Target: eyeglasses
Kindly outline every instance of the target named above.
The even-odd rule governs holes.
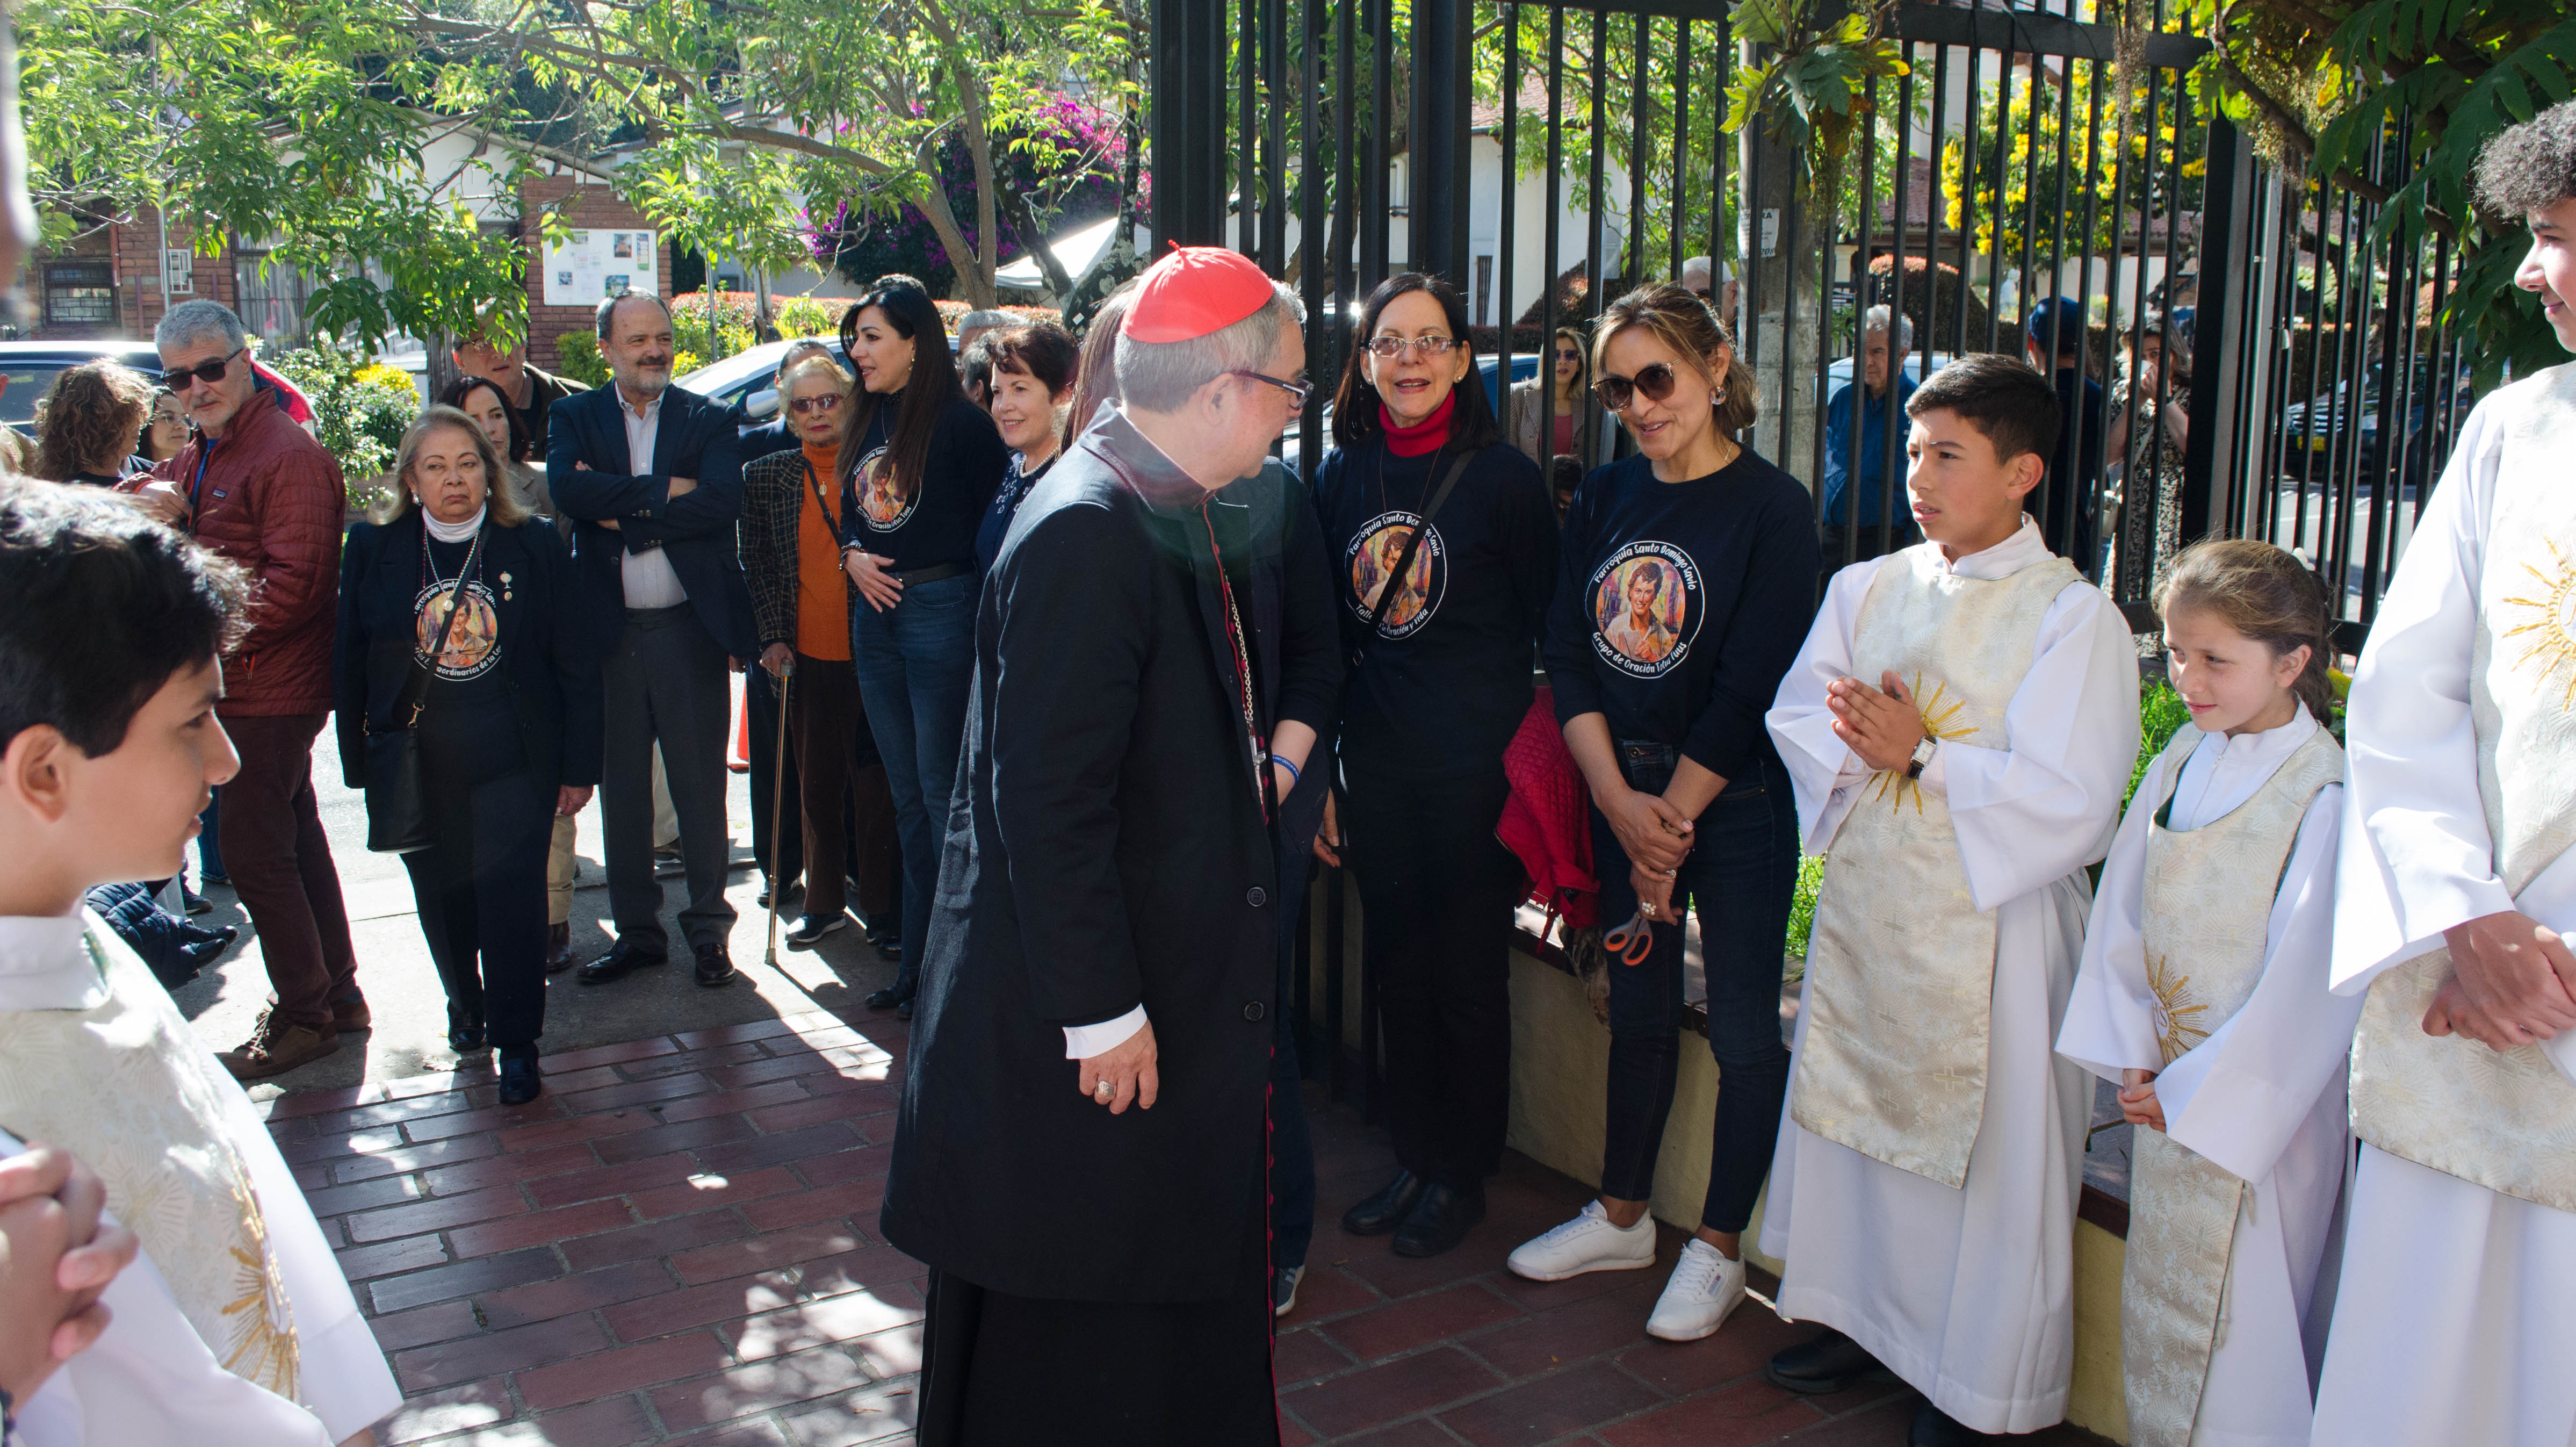
[[[796,398],[789,403],[790,410],[796,414],[823,413],[827,414],[837,409],[842,404],[843,396],[837,393],[826,393],[815,396]]]
[[[1301,409],[1305,406],[1312,390],[1311,383],[1284,380],[1247,369],[1235,369],[1228,374],[1250,378],[1280,389],[1288,394]]]
[[[1376,337],[1365,344],[1365,350],[1382,360],[1394,360],[1410,348],[1418,358],[1428,361],[1442,357],[1461,344],[1456,338],[1440,335],[1427,335],[1407,340],[1391,336]]]
[[[189,367],[165,369],[159,379],[162,386],[174,393],[185,393],[196,382],[214,385],[223,381],[233,360],[242,356],[247,349],[246,344],[220,358]]]
[[[1669,363],[1657,362],[1641,368],[1634,378],[1605,373],[1595,382],[1594,389],[1603,406],[1613,412],[1624,412],[1631,404],[1640,393],[1650,402],[1661,402],[1672,394],[1677,381],[1674,370]]]

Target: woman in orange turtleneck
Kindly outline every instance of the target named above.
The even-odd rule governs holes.
[[[800,447],[755,459],[743,467],[744,558],[762,649],[760,665],[788,681],[788,726],[794,737],[805,878],[804,918],[789,931],[790,943],[808,945],[847,923],[844,875],[855,875],[860,887],[859,908],[873,926],[891,927],[896,909],[895,840],[891,797],[869,734],[851,658],[850,625],[851,586],[839,562],[843,528],[835,468],[854,383],[851,375],[827,355],[794,362],[780,381],[782,412]],[[843,800],[847,785],[857,813],[845,834]],[[860,855],[851,870],[844,841],[854,838]],[[793,882],[782,877],[771,886],[782,891]]]

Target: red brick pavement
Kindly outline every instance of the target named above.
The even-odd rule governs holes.
[[[906,1032],[888,1017],[851,1024],[819,1013],[550,1056],[547,1094],[523,1108],[498,1108],[488,1070],[281,1097],[266,1106],[271,1126],[349,1274],[408,1400],[381,1436],[389,1445],[808,1447],[910,1442],[924,1269],[875,1234]],[[1277,1340],[1284,1441],[1499,1447],[1579,1442],[1604,1447],[1901,1444],[1917,1398],[1893,1383],[1817,1400],[1781,1394],[1758,1375],[1765,1356],[1804,1333],[1751,1303],[1715,1337],[1683,1347],[1650,1340],[1642,1331],[1664,1269],[1530,1284],[1502,1270],[1510,1246],[1570,1214],[1585,1196],[1579,1185],[1516,1156],[1492,1187],[1490,1220],[1453,1254],[1408,1262],[1332,1223],[1391,1168],[1382,1133],[1317,1100],[1316,1135],[1325,1215],[1298,1311]],[[2064,1428],[2025,1440],[2053,1447],[2096,1440]],[[1668,1230],[1660,1263],[1667,1268],[1680,1241]]]

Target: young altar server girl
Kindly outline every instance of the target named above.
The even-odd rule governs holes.
[[[2322,1275],[2347,1161],[2346,1064],[2361,1001],[2328,993],[2344,752],[2321,724],[2329,709],[2324,591],[2304,564],[2268,542],[2236,539],[2198,543],[2179,556],[2160,600],[2171,680],[2192,716],[2145,772],[2106,862],[2058,1051],[2121,1087],[2122,1111],[2133,1130],[2130,1230],[2122,1286],[2122,1348],[2130,1442],[2140,1447],[2307,1447],[2333,1283]]]

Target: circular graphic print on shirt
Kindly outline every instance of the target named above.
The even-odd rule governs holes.
[[[917,499],[911,492],[898,486],[891,464],[889,449],[882,446],[864,456],[855,472],[854,485],[863,522],[874,532],[890,532],[901,527],[913,512]]]
[[[438,678],[464,682],[481,676],[497,664],[497,612],[489,590],[479,579],[464,586],[464,613],[436,667]],[[438,646],[448,627],[448,600],[456,587],[453,583],[433,583],[415,597],[415,658]]]
[[[1363,624],[1373,616],[1412,534],[1422,523],[1417,513],[1398,511],[1383,514],[1364,523],[1346,549],[1346,572],[1350,587],[1346,600]],[[1434,527],[1423,538],[1379,626],[1380,637],[1403,638],[1427,625],[1437,610],[1446,584],[1445,543],[1439,531]]]
[[[1620,547],[1596,569],[1590,585],[1595,651],[1605,662],[1634,677],[1653,678],[1672,670],[1687,656],[1702,614],[1701,581],[1690,557],[1679,548],[1659,541],[1637,540]]]

